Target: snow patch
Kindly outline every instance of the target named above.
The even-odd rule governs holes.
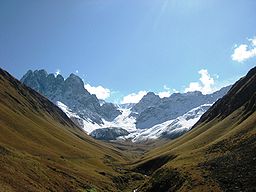
[[[131,109],[121,109],[120,107],[119,111],[120,110],[122,114],[118,116],[111,122],[103,120],[104,123],[104,127],[119,127],[128,131],[129,132],[135,131],[136,129],[136,124],[135,126],[136,119],[134,117],[130,116],[129,116],[131,112]]]
[[[159,124],[156,125],[150,128],[142,129],[138,129],[127,136],[123,137],[118,138],[120,139],[131,139],[133,143],[134,142],[140,142],[144,141],[157,139],[166,135],[173,135],[189,131],[191,128],[200,118],[210,107],[213,104],[205,104],[191,110],[185,114],[175,119],[166,121],[166,122]]]
[[[57,101],[56,104],[65,114],[66,112],[66,114],[70,119],[70,117],[74,117],[79,118],[79,117],[76,113],[72,112],[72,110],[67,106],[63,103],[59,101]]]
[[[103,120],[103,124],[100,125],[91,121],[90,119],[84,119],[80,117],[65,105],[64,103],[57,101],[56,103],[58,107],[62,109],[62,111],[66,113],[68,117],[72,118],[76,118],[82,120],[83,126],[83,130],[88,134],[95,130],[100,128],[117,127],[127,130],[130,134],[126,136],[117,137],[120,140],[125,140],[129,139],[133,142],[140,142],[157,139],[166,136],[175,135],[189,131],[191,128],[209,108],[213,104],[205,104],[195,108],[189,111],[183,115],[175,119],[169,120],[165,122],[155,125],[155,126],[143,129],[136,129],[136,120],[134,116],[130,116],[131,112],[131,108],[118,108],[123,113],[118,116],[111,122]]]
[[[74,118],[82,120],[83,124],[83,127],[82,127],[84,131],[88,134],[89,134],[96,129],[100,128],[103,126],[101,125],[100,125],[91,121],[90,119],[84,119],[77,115],[76,113],[72,112],[72,110],[67,106],[63,103],[59,101],[56,102],[56,103],[59,108],[70,118]]]

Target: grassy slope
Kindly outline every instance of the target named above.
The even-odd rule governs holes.
[[[0,187],[1,191],[74,191],[92,189],[111,191],[117,190],[112,178],[121,174],[117,170],[119,165],[126,162],[126,160],[122,153],[110,146],[94,140],[89,137],[69,120],[66,115],[46,99],[30,89],[22,85],[7,73],[1,70],[0,73],[0,112],[1,116],[0,121]]]
[[[0,191],[95,191],[130,191],[144,179],[140,174],[133,173],[124,169],[124,165],[130,166],[130,159],[135,159],[142,155],[140,160],[131,165],[133,169],[148,176],[145,183],[140,187],[140,191],[217,191],[226,190],[230,191],[243,190],[255,190],[254,180],[256,173],[256,144],[255,81],[255,76],[245,79],[246,83],[237,83],[238,89],[233,89],[230,95],[213,107],[212,111],[205,114],[194,129],[183,136],[175,140],[156,148],[145,154],[146,146],[132,146],[128,143],[118,144],[120,143],[108,144],[95,141],[85,134],[68,119],[66,115],[50,102],[30,89],[22,85],[5,72],[0,70],[0,154]],[[233,108],[232,102],[242,104]],[[225,106],[222,110],[218,105]],[[244,98],[243,92],[248,93]],[[231,95],[238,95],[238,97],[231,97]],[[150,148],[155,145],[151,144]]]
[[[255,87],[256,74],[242,79],[234,86],[229,95],[212,107],[213,110],[208,112],[197,125],[194,129],[183,136],[161,147],[155,149],[151,151],[140,160],[135,163],[135,169],[150,176],[148,180],[140,189],[142,191],[154,191],[158,190],[163,191],[227,191],[251,191],[256,190],[255,178],[256,170],[256,117],[255,106],[256,102],[255,97],[256,92]],[[241,105],[233,107],[232,101],[236,103],[240,102]]]

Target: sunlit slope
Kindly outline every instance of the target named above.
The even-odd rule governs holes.
[[[213,105],[199,121],[192,130],[183,136],[161,147],[152,150],[139,161],[135,163],[135,169],[151,176],[140,189],[140,191],[200,191],[251,191],[256,190],[255,176],[256,174],[256,111],[256,68],[253,68],[246,76],[238,81],[224,97]]]
[[[0,187],[1,191],[74,191],[90,189],[94,189],[112,191],[116,190],[115,185],[112,181],[113,176],[119,175],[116,171],[118,164],[123,163],[123,159],[120,152],[104,144],[95,141],[74,125],[70,119],[56,106],[36,92],[23,85],[4,71],[0,69],[0,169]]]

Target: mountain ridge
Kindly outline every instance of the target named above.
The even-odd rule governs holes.
[[[193,129],[182,136],[150,151],[134,164],[135,170],[150,175],[150,179],[143,184],[138,190],[144,192],[159,190],[164,191],[252,191],[256,190],[254,179],[256,163],[256,155],[254,152],[256,149],[256,98],[255,100],[256,88],[255,84],[256,76],[256,68],[252,68],[247,75],[236,82],[225,96],[217,101],[200,119]],[[234,106],[233,102],[237,103]]]
[[[121,127],[126,129],[133,135],[141,132],[139,129],[148,129],[171,120],[177,119],[189,111],[202,105],[207,104],[211,104],[224,95],[229,88],[229,86],[222,89],[211,94],[205,95],[198,91],[186,93],[175,93],[166,98],[161,98],[153,92],[149,92],[136,104],[123,104],[119,105],[111,103],[108,103],[102,100],[98,100],[95,95],[89,93],[84,87],[83,80],[74,74],[70,74],[68,78],[64,79],[61,75],[48,74],[45,70],[37,70],[33,71],[29,70],[21,79],[23,83],[33,88],[51,100],[61,108],[73,121],[75,123],[82,128],[89,134],[94,130],[104,128],[113,127]],[[126,125],[120,122],[123,118],[123,121],[129,123]],[[185,127],[187,131],[192,125],[188,125]],[[134,134],[134,126],[139,130]],[[175,137],[170,135],[170,139]],[[163,126],[162,129],[166,129]]]
[[[54,74],[49,74],[44,70],[37,70],[33,71],[29,70],[21,79],[21,82],[37,91],[55,103],[59,101],[67,105],[70,109],[75,111],[83,119],[89,119],[98,124],[104,124],[103,119],[109,120],[113,120],[116,116],[120,115],[120,112],[113,104],[105,103],[101,105],[95,94],[91,94],[84,88],[84,84],[81,78],[76,75],[72,73],[65,80],[59,73],[56,77]],[[108,113],[106,114],[105,110],[108,110]]]
[[[208,112],[205,113],[197,123],[195,126],[202,124],[200,123],[211,121],[213,116],[215,116],[219,117],[223,119],[229,115],[237,109],[244,105],[245,109],[245,113],[251,111],[255,111],[256,107],[256,105],[254,101],[256,100],[256,80],[255,76],[256,72],[256,66],[249,71],[245,77],[243,77],[234,84],[229,91],[223,98],[223,99],[217,101]],[[225,108],[219,107],[221,106],[225,106]],[[235,94],[235,97],[231,96]],[[249,113],[248,116],[252,113]],[[252,101],[250,102],[247,101]]]
[[[137,119],[136,123],[136,127],[141,129],[151,127],[157,124],[162,123],[168,120],[174,119],[184,114],[190,110],[204,104],[212,104],[227,93],[231,86],[227,86],[222,88],[214,93],[205,95],[198,91],[185,93],[173,93],[170,97],[159,99],[155,102],[152,103],[148,106],[144,106],[143,104],[148,102],[147,95],[146,95],[141,99],[141,103],[136,104],[132,109],[132,111],[137,113],[136,115]],[[139,108],[138,112],[135,110]],[[152,94],[149,96],[152,97]]]

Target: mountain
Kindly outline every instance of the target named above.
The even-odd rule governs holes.
[[[161,100],[159,96],[154,94],[153,92],[148,92],[137,104],[132,107],[131,111],[136,113],[139,114],[146,109],[157,105],[159,104]]]
[[[139,103],[135,104],[132,108],[128,109],[118,109],[122,111],[122,115],[119,115],[113,122],[104,123],[110,127],[121,127],[129,131],[130,134],[123,136],[117,137],[118,140],[129,140],[133,142],[140,143],[146,142],[151,140],[162,139],[174,139],[182,135],[191,129],[191,128],[207,110],[211,106],[213,102],[222,97],[230,88],[230,85],[220,90],[208,95],[204,95],[200,92],[194,92],[182,94],[174,94],[168,98],[160,99],[160,97],[151,92],[150,92],[143,97]],[[149,120],[153,121],[153,126],[142,129],[140,128],[136,128],[139,122],[140,114],[143,114],[143,111],[147,111],[159,107],[159,113],[153,116],[151,115]],[[166,114],[165,119],[167,119],[166,121],[156,124],[155,125],[156,120],[155,118],[157,115],[160,116],[164,114],[163,110],[168,111],[173,111],[176,113],[181,115],[177,117],[170,114]],[[115,130],[108,129],[104,129],[104,131],[108,131],[112,134],[111,132],[115,132]],[[101,139],[107,140],[108,137],[104,138],[103,135],[108,135],[103,133]],[[164,107],[162,104],[162,102],[170,106]],[[188,111],[187,111],[191,106],[196,106]],[[96,128],[98,134],[98,131],[103,131],[100,129]],[[201,102],[203,104],[198,106]],[[174,120],[170,118],[175,117]],[[189,101],[190,98],[193,101]],[[164,109],[160,109],[162,107]]]
[[[73,110],[63,103],[57,100],[56,101],[61,110],[45,97],[32,89],[21,83],[5,71],[0,68],[0,164],[1,168],[0,177],[0,191],[115,191],[138,191],[142,192],[169,191],[255,191],[256,155],[256,67],[250,70],[248,74],[233,85],[226,95],[213,104],[204,104],[191,109],[176,118],[161,123],[149,128],[150,134],[146,137],[169,137],[181,133],[188,128],[190,131],[171,141],[167,140],[143,144],[118,141],[114,143],[97,141],[89,136],[73,122],[82,120]],[[131,115],[132,108],[119,110],[121,114],[112,121],[102,120],[106,126],[101,135],[112,133],[111,137],[119,131],[119,127],[124,128],[130,132],[139,131],[146,133],[147,129],[135,129],[136,118]],[[34,86],[41,90],[46,88],[35,82]],[[195,93],[182,94],[182,97],[189,96],[196,94],[200,97],[200,93]],[[89,118],[81,121],[91,123]],[[72,122],[68,116],[76,118]],[[121,125],[113,128],[112,124]],[[106,102],[101,102],[101,107]],[[214,94],[222,94],[220,91]],[[78,95],[80,90],[76,90]],[[155,104],[151,108],[159,105]],[[197,123],[191,128],[197,120]],[[171,98],[161,99],[166,100]]]
[[[231,86],[227,86],[211,94],[204,95],[198,91],[186,93],[174,93],[169,97],[161,99],[153,93],[149,93],[142,98],[140,102],[135,105],[131,110],[136,113],[136,127],[139,129],[143,129],[152,127],[155,125],[162,123],[166,121],[171,120],[183,115],[187,112],[201,105],[206,104],[212,104],[227,93]]]
[[[73,122],[89,134],[96,129],[108,128],[103,131],[109,131],[110,136],[116,130],[111,130],[112,127],[120,127],[131,133],[124,138],[130,139],[135,142],[140,142],[145,140],[161,138],[165,136],[173,139],[189,130],[196,121],[188,121],[181,131],[177,134],[177,125],[172,124],[168,125],[169,121],[177,122],[185,114],[191,110],[198,108],[202,105],[214,103],[217,99],[221,98],[230,88],[230,86],[222,89],[212,94],[204,95],[201,92],[179,93],[172,94],[170,97],[161,99],[160,97],[152,92],[147,93],[137,104],[122,104],[118,105],[106,102],[102,100],[98,100],[95,95],[90,94],[84,87],[84,83],[78,76],[71,74],[66,80],[60,75],[49,74],[44,70],[38,70],[34,71],[29,70],[21,79],[23,83],[37,91],[48,98],[63,110]],[[149,133],[152,130],[157,130],[159,134],[155,134],[152,138]],[[176,129],[176,130],[167,135],[165,130],[173,130]],[[199,115],[195,118],[198,119]]]
[[[21,83],[4,70],[0,69],[0,165],[1,169],[0,174],[0,191],[26,191],[30,192],[35,191],[100,191],[120,191],[120,187],[123,185],[119,178],[124,174],[120,166],[127,162],[128,157],[124,155],[122,151],[116,149],[108,145],[93,139],[86,134],[70,120],[64,112],[43,96],[25,85]],[[132,178],[129,171],[125,170],[125,176]],[[41,89],[43,89],[40,84],[37,84]],[[129,183],[127,178],[125,185]]]
[[[256,167],[256,101],[256,66],[249,71],[247,75],[235,83],[224,97],[217,101],[200,119],[193,127],[191,131],[176,139],[150,151],[139,160],[134,163],[134,169],[144,174],[148,175],[148,179],[137,191],[145,191],[149,192],[158,191],[256,191],[255,181]]]
[[[60,102],[67,106],[71,110],[79,116],[80,123],[78,125],[84,129],[83,120],[92,122],[93,124],[104,125],[104,120],[108,121],[112,121],[116,117],[121,114],[121,113],[114,104],[104,102],[101,106],[102,101],[99,101],[95,95],[91,94],[84,88],[84,84],[81,78],[74,74],[70,74],[68,78],[64,80],[64,79],[60,74],[56,76],[53,74],[49,74],[44,70],[37,70],[33,71],[29,70],[21,79],[21,82],[42,94],[50,100],[55,103]]]
[[[147,129],[138,129],[130,134],[124,137],[119,138],[122,139],[129,139],[137,143],[139,142],[142,143],[146,141],[164,138],[170,139],[174,139],[182,135],[191,129],[191,128],[208,109],[210,108],[211,104],[204,104],[189,111],[183,115],[176,118],[172,120],[169,120],[163,123],[159,124]]]

